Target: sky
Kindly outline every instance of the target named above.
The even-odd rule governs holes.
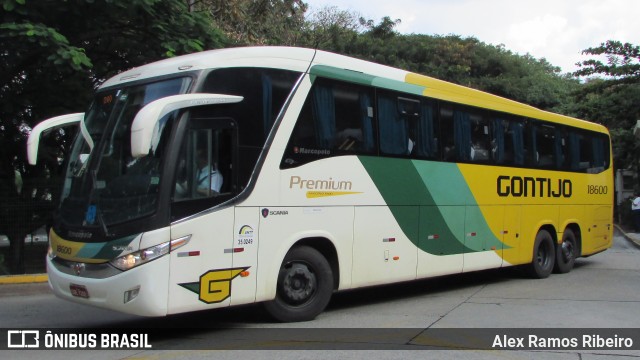
[[[356,12],[367,19],[373,19],[377,24],[385,16],[403,21],[395,29],[401,33],[406,34],[450,35],[471,36],[485,43],[496,45],[503,44],[507,50],[523,55],[530,54],[536,58],[544,58],[555,66],[559,66],[563,72],[572,72],[578,69],[575,63],[591,58],[581,54],[582,50],[599,45],[607,40],[615,40],[640,45],[640,1],[633,0],[367,0],[305,0],[311,11],[322,9],[326,6],[334,6],[340,9]]]

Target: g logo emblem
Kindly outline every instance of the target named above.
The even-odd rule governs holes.
[[[199,300],[207,304],[218,303],[228,299],[231,295],[231,281],[243,272],[247,270],[250,267],[244,267],[242,268],[238,268],[215,270],[209,271],[200,276],[200,281],[195,283],[184,283],[179,285],[199,295]]]
[[[235,269],[215,270],[207,272],[200,277],[200,284],[199,299],[206,303],[215,303],[222,302],[231,296],[231,281],[247,268],[237,268]]]

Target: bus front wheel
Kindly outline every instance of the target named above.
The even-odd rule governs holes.
[[[577,245],[576,238],[574,232],[570,229],[566,229],[563,234],[562,240],[561,244],[557,246],[556,251],[556,261],[554,271],[557,273],[568,273],[573,268],[577,255]]]
[[[556,247],[552,235],[546,230],[542,229],[537,233],[533,251],[533,258],[532,262],[528,267],[528,272],[531,277],[540,279],[547,278],[551,273],[554,268],[555,260],[555,251]]]
[[[292,248],[284,259],[278,275],[276,295],[275,299],[265,303],[266,310],[275,319],[282,322],[295,322],[312,320],[323,311],[328,304],[333,291],[333,278],[331,266],[323,255],[313,248],[306,246]]]

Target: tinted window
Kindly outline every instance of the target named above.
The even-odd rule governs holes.
[[[380,145],[380,151],[381,155],[400,156],[406,156],[414,158],[434,159],[438,156],[437,131],[437,124],[435,116],[435,106],[433,102],[426,99],[411,98],[401,93],[387,92],[379,92],[377,96],[377,108]]]
[[[580,172],[601,172],[609,166],[609,139],[606,135],[534,119],[523,118],[510,114],[419,97],[409,94],[318,78],[313,86],[300,114],[281,164],[282,168],[294,167],[316,160],[334,156],[356,154],[485,164]]]
[[[342,155],[363,154],[374,154],[376,150],[376,141],[374,123],[373,91],[364,87],[319,79],[314,85],[304,105],[286,150],[282,166],[287,167],[296,166],[326,157]]]
[[[238,139],[238,150],[239,158],[238,167],[235,171],[239,178],[240,186],[246,186],[253,172],[261,152],[280,112],[301,74],[296,72],[276,69],[250,68],[226,68],[212,71],[207,77],[201,91],[207,93],[243,96],[241,103],[209,107],[195,110],[195,117],[227,117],[232,118],[236,121],[239,134]]]

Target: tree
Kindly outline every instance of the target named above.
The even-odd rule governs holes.
[[[590,59],[577,64],[582,68],[575,73],[576,76],[582,76],[603,75],[608,77],[616,83],[638,83],[640,80],[640,46],[613,40],[608,40],[597,47],[589,48],[583,51],[583,54],[597,56],[604,56],[607,60],[606,64],[599,59]]]
[[[183,0],[68,0],[64,1],[46,0],[31,1],[23,0],[1,0],[3,11],[0,18],[0,65],[3,70],[0,74],[0,189],[3,203],[0,215],[0,233],[10,235],[13,258],[12,271],[21,272],[20,255],[24,235],[46,222],[47,206],[31,206],[42,200],[51,204],[55,194],[47,194],[37,189],[39,182],[51,183],[51,178],[60,172],[61,163],[57,161],[43,161],[36,167],[26,166],[26,136],[36,123],[51,116],[81,111],[87,106],[95,87],[117,72],[166,57],[223,46],[226,41],[223,34],[211,26],[211,19],[204,13],[191,13]],[[67,149],[70,133],[62,131],[52,135],[54,147],[63,152]],[[16,170],[25,183],[23,191],[18,192],[15,183]],[[44,209],[44,214],[34,214],[33,208]]]
[[[353,12],[342,10],[334,6],[328,6],[307,14],[301,37],[298,44],[307,47],[332,51],[337,51],[342,48],[347,44],[355,40],[362,28],[359,14]]]
[[[560,69],[551,65],[544,59],[536,59],[529,55],[517,55],[500,46],[488,45],[472,37],[463,38],[456,35],[435,35],[413,34],[405,35],[395,32],[394,28],[399,22],[386,17],[377,25],[371,20],[360,19],[360,26],[353,26],[353,21],[358,15],[341,11],[336,8],[327,8],[317,14],[313,14],[308,19],[307,31],[311,31],[311,35],[304,37],[315,42],[305,45],[340,53],[362,59],[400,68],[455,83],[485,91],[529,104],[543,109],[567,113],[566,103],[572,101],[571,94],[579,85],[578,81],[569,75],[560,73]]]
[[[216,26],[223,30],[234,45],[295,45],[300,35],[304,22],[304,16],[308,6],[301,0],[201,0],[192,2],[191,8],[197,11],[206,12],[211,15]]]
[[[610,129],[614,146],[614,160],[617,168],[636,168],[640,174],[640,144],[633,136],[633,128],[640,117],[640,55],[640,47],[632,44],[613,40],[609,40],[596,47],[587,49],[582,52],[598,58],[584,61],[578,65],[582,68],[575,72],[575,76],[591,76],[580,90],[575,95],[574,110],[578,116],[599,121]],[[606,63],[601,60],[606,57]]]

